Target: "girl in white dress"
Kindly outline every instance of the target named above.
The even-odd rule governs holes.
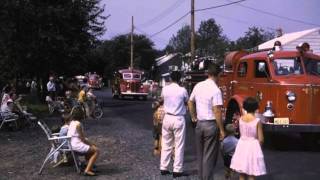
[[[261,147],[264,139],[262,129],[262,125],[259,119],[255,117],[255,113],[258,109],[258,103],[256,99],[252,97],[249,97],[244,100],[243,107],[246,112],[239,120],[240,136],[235,152],[232,158],[230,168],[240,173],[240,180],[243,180],[247,178],[250,180],[254,180],[256,175],[257,176],[266,174],[266,170],[265,166],[264,157]]]
[[[89,176],[93,176],[97,175],[92,171],[92,168],[97,158],[99,153],[99,149],[91,142],[86,138],[85,138],[81,122],[83,119],[84,113],[80,107],[76,107],[72,109],[71,114],[71,121],[69,125],[68,136],[71,136],[71,145],[73,150],[80,153],[85,154],[86,159],[88,162],[86,167],[84,171],[84,175]]]

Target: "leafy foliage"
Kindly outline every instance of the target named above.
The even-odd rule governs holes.
[[[250,49],[255,47],[262,43],[274,38],[274,33],[269,32],[257,27],[250,27],[246,33],[245,31],[245,35],[244,37],[240,37],[235,43],[231,44],[231,49],[235,50],[246,49]]]
[[[166,48],[167,51],[170,52],[179,52],[184,53],[184,54],[189,52],[190,51],[191,33],[191,29],[189,25],[185,25],[180,29],[178,30],[177,35],[173,35],[169,41],[169,43]]]
[[[2,0],[0,7],[0,80],[4,81],[9,79],[22,77],[47,77],[48,72],[54,72],[58,74],[73,74],[80,71],[84,71],[86,66],[89,63],[87,59],[89,50],[96,45],[98,36],[102,35],[104,31],[104,21],[105,17],[101,15],[105,8],[98,7],[100,0],[88,0],[84,1],[72,0],[57,0],[53,1],[49,0]]]
[[[198,31],[197,42],[199,55],[204,56],[208,55],[213,56],[218,59],[219,59],[223,58],[228,45],[228,41],[227,36],[223,35],[223,31],[220,25],[216,24],[215,20],[213,19],[209,19],[201,22]]]
[[[109,76],[116,70],[122,68],[128,68],[130,65],[130,34],[125,35],[120,35],[115,37],[110,40],[107,40],[102,43],[102,45],[97,48],[97,51],[101,52],[101,58],[103,62],[105,68],[103,73]],[[146,70],[146,71],[150,70],[153,64],[157,54],[157,51],[153,47],[154,43],[144,35],[134,34],[133,38],[134,40],[134,52],[133,54],[134,58],[133,63],[134,61],[134,67],[139,69]]]

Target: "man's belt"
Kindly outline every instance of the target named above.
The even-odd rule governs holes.
[[[211,119],[209,120],[199,120],[196,122],[216,122],[216,119]]]
[[[166,112],[166,114],[173,116],[182,116],[184,115],[174,114]]]

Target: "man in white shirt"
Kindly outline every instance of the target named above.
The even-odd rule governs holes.
[[[54,79],[55,78],[51,77],[50,76],[49,81],[47,84],[47,89],[48,93],[52,100],[56,99],[55,98],[56,90]]]
[[[186,106],[188,98],[187,92],[185,88],[179,86],[178,83],[180,81],[181,75],[179,71],[173,71],[170,75],[172,83],[164,87],[162,91],[161,97],[163,98],[165,115],[163,120],[162,131],[162,144],[160,165],[160,169],[161,175],[166,175],[171,173],[167,170],[172,156],[172,152],[174,152],[173,177],[179,177],[183,175],[184,148],[185,141],[185,137],[186,125],[184,116],[186,113]]]
[[[220,139],[224,139],[224,130],[222,122],[221,109],[222,104],[223,106],[222,96],[221,92],[215,82],[220,72],[219,66],[214,64],[210,64],[208,68],[208,79],[207,79],[196,84],[190,96],[188,104],[189,109],[192,121],[197,123],[195,131],[196,137],[196,145],[198,164],[198,171],[199,179],[204,180],[213,180],[214,176],[214,168],[216,164],[217,158],[219,151],[219,132],[220,134]]]

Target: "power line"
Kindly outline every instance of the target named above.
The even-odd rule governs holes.
[[[167,16],[172,11],[179,7],[185,0],[177,0],[174,4],[163,11],[153,18],[144,23],[138,26],[143,27],[147,27],[156,23]]]
[[[168,29],[180,21],[185,17],[190,14],[190,11],[187,12],[187,13],[182,16],[172,23],[161,30],[151,35],[150,38],[151,38],[155,36]],[[227,6],[231,5],[245,1],[247,0],[240,0],[238,1],[232,2],[216,6],[208,7],[209,8],[198,9],[194,11],[196,12],[203,11],[213,9]]]
[[[240,1],[236,1],[220,5],[210,7],[206,8],[198,9],[194,11],[196,12],[203,11],[213,9],[227,6],[235,4],[246,1],[247,0],[238,0]]]
[[[279,15],[272,13],[259,9],[258,9],[244,5],[240,4],[238,4],[238,6],[248,9],[264,14],[265,14],[279,18],[294,22],[295,22],[307,25],[315,26],[319,27],[317,26],[320,26],[319,24],[316,24],[300,20],[291,18],[284,16]],[[229,1],[231,0],[227,0]]]
[[[176,20],[172,23],[167,26],[159,31],[151,35],[150,36],[151,39],[153,37],[168,29],[180,21],[184,18],[189,15],[190,11],[188,12]]]
[[[140,27],[135,26],[135,29],[139,32],[145,35],[147,38],[151,39],[151,37],[144,31],[139,28]],[[167,45],[164,43],[167,43],[166,40],[159,38],[156,39],[162,42],[160,43],[163,45]]]
[[[252,25],[250,22],[235,18],[231,17],[218,14],[214,13],[210,13],[213,14],[215,16],[229,20],[239,23],[245,24],[248,25]],[[266,26],[259,26],[273,31],[277,30],[278,29]]]

